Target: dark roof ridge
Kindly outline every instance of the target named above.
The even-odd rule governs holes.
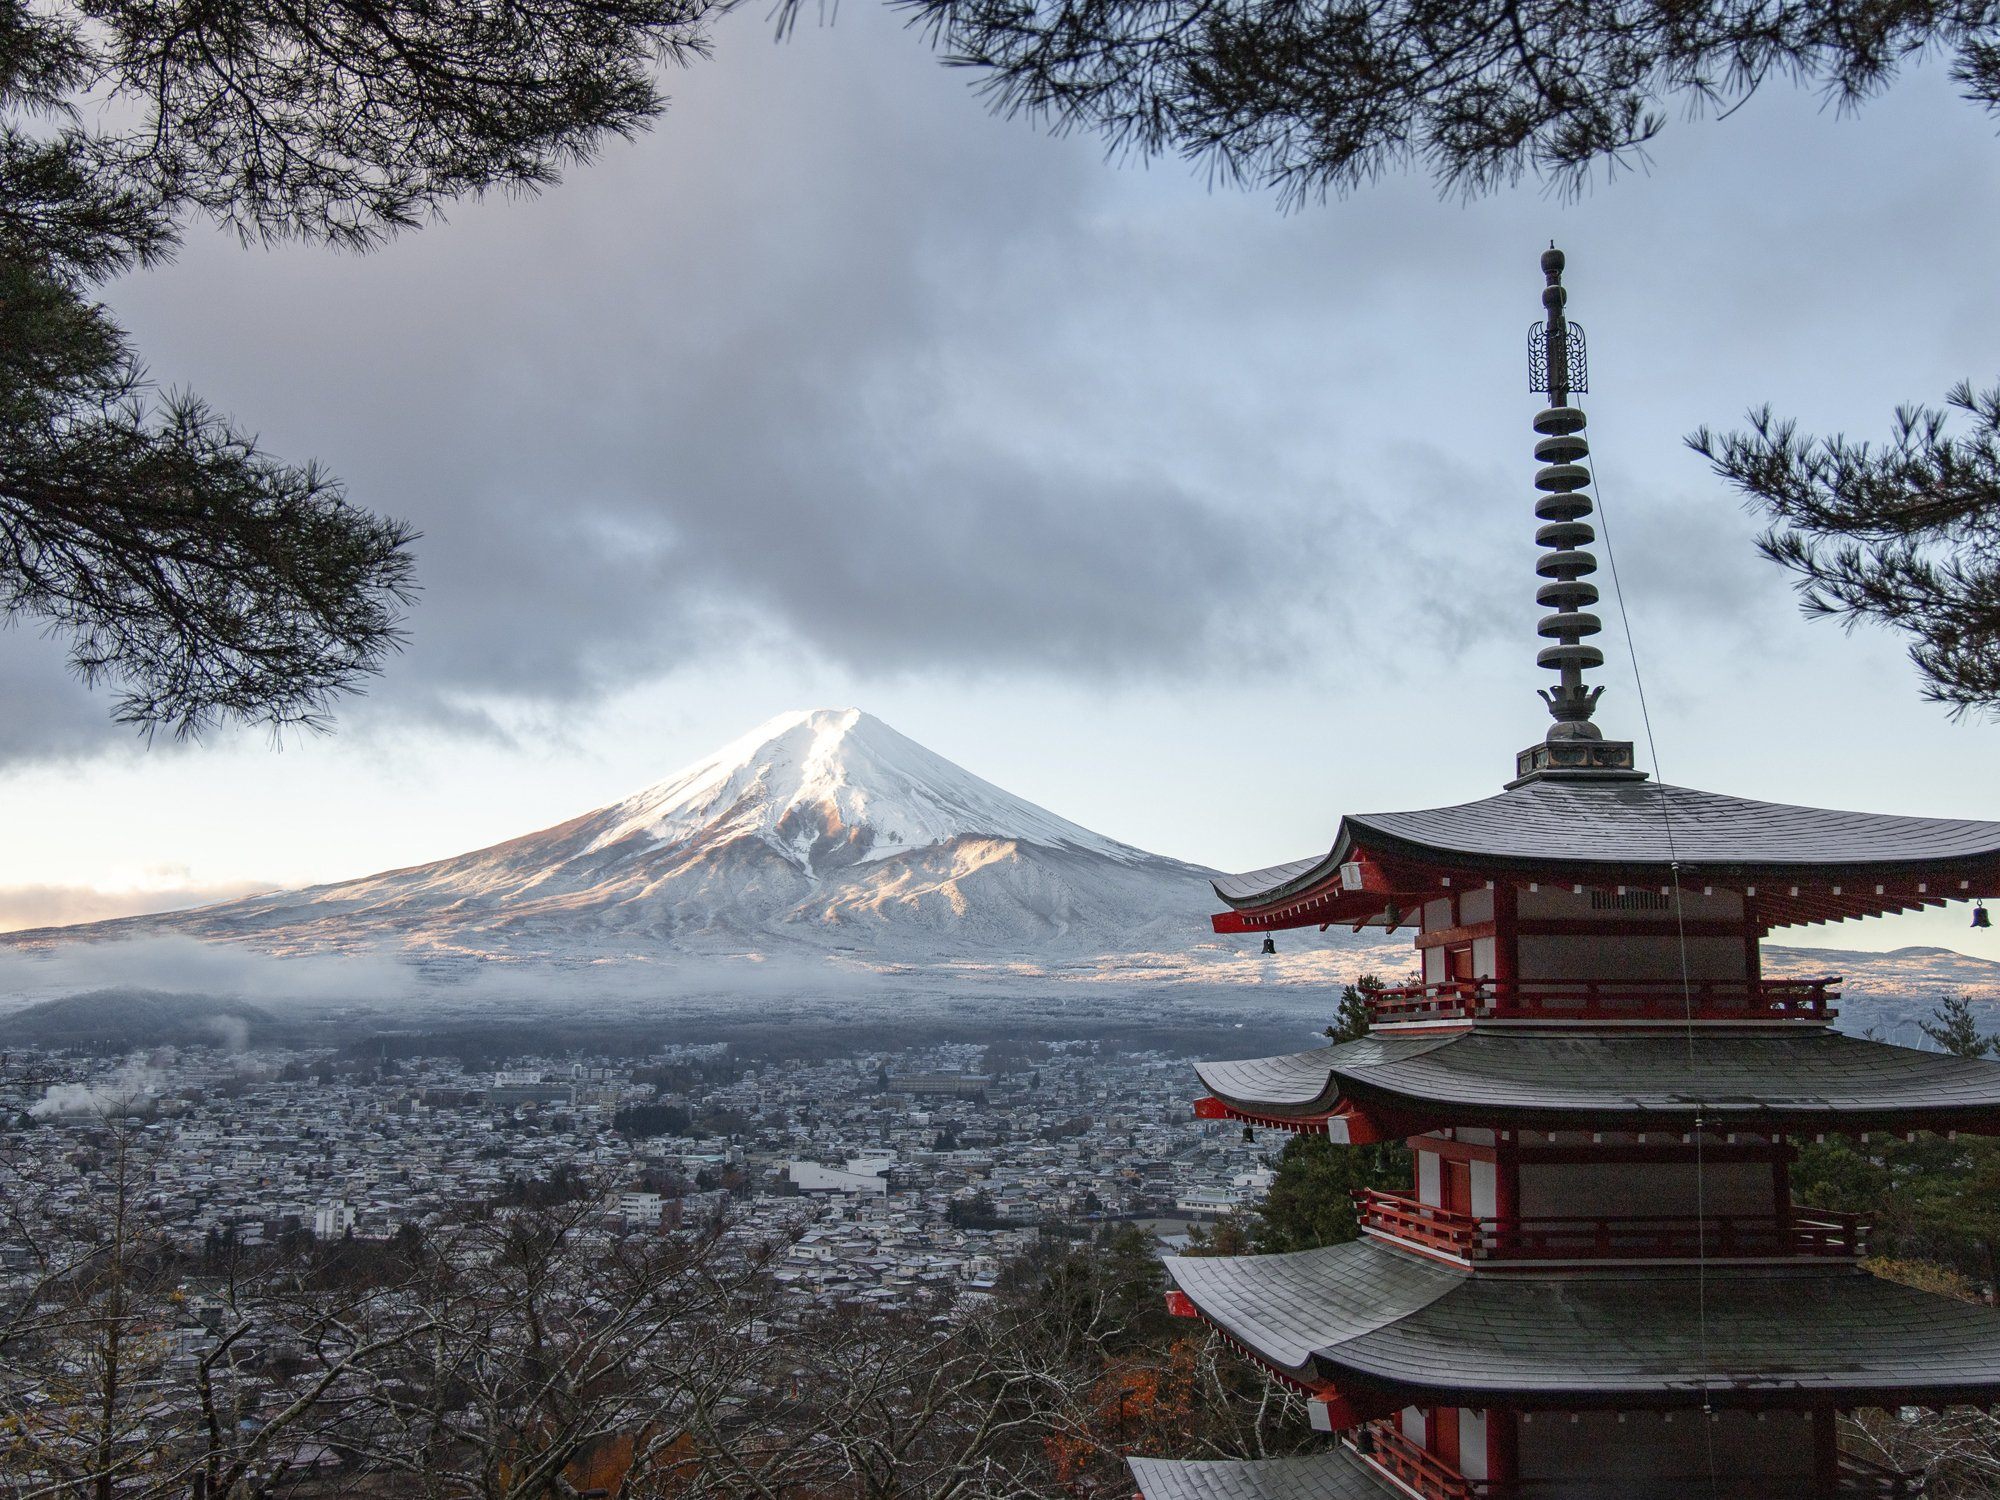
[[[1817,1028],[1780,1033],[1731,1031],[1698,1036],[1691,1068],[1688,1038],[1676,1032],[1578,1031],[1556,1034],[1491,1028],[1459,1031],[1395,1033],[1278,1057],[1197,1064],[1197,1073],[1211,1093],[1244,1114],[1269,1118],[1316,1116],[1344,1102],[1400,1121],[1571,1130],[1592,1121],[1600,1128],[1684,1128],[1699,1115],[1721,1128],[1797,1128],[1823,1121],[1844,1128],[1959,1128],[2000,1132],[2000,1063],[1911,1048]]]

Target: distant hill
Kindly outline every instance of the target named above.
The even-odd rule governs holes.
[[[118,1048],[208,1045],[240,1050],[250,1045],[270,1042],[277,1027],[271,1013],[239,1000],[134,989],[105,989],[38,1003],[6,1016],[5,1033],[9,1042],[47,1047]]]
[[[1918,1025],[1944,997],[1963,994],[1972,998],[1984,1030],[2000,1034],[2000,963],[1927,945],[1882,952],[1798,948],[1769,944],[1763,948],[1765,972],[1772,977],[1843,976],[1839,1028],[1856,1034],[1872,1033],[1884,1040],[1909,1045],[1928,1045]]]

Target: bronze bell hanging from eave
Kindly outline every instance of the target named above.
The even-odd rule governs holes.
[[[1275,955],[1277,951],[1274,936],[1266,935],[1263,940],[1260,953],[1267,956]]]
[[[1986,929],[1991,927],[1990,916],[1981,901],[1975,901],[1971,918],[1971,927],[1975,929]]]

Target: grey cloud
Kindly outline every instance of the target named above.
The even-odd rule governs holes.
[[[110,694],[86,692],[66,664],[59,644],[36,633],[30,621],[17,621],[11,626],[0,626],[0,764],[24,760],[58,760],[90,754],[113,742],[135,740],[134,733],[110,721]]]
[[[178,265],[112,289],[154,367],[260,428],[275,452],[323,458],[363,501],[424,529],[412,648],[343,723],[359,731],[413,718],[460,735],[501,735],[492,704],[543,712],[755,646],[879,674],[1005,674],[1186,682],[1208,672],[1296,661],[1297,640],[1340,638],[1328,656],[1443,656],[1532,632],[1533,549],[1521,335],[1536,313],[1533,255],[1552,233],[1565,238],[1608,417],[1600,444],[1627,582],[1650,622],[1700,615],[1706,628],[1749,630],[1790,598],[1679,436],[1770,398],[1810,419],[1827,390],[1827,311],[1876,286],[1912,221],[1855,215],[1858,196],[1908,207],[1972,179],[1993,146],[1946,89],[1912,86],[1875,106],[1839,161],[1809,100],[1767,100],[1726,129],[1689,126],[1661,145],[1657,171],[1565,208],[1523,191],[1462,208],[1409,179],[1291,219],[1251,195],[1205,195],[1176,168],[1118,170],[1087,140],[1053,141],[995,119],[882,10],[853,8],[834,27],[774,48],[750,14],[725,27],[720,57],[678,80],[676,107],[645,142],[613,150],[541,200],[465,205],[453,219],[362,260],[293,246],[262,254],[199,236]],[[114,742],[106,709],[36,663],[0,736],[0,760]],[[1994,214],[1961,191],[1938,253],[1979,265]],[[1917,394],[1956,378],[1867,329]],[[1886,415],[1846,387],[1825,427]],[[1987,315],[1992,293],[1964,291],[1954,327]],[[1797,169],[1792,192],[1770,194],[1770,159]],[[1788,247],[1833,242],[1842,257],[1804,257]],[[1916,133],[1928,149],[1915,167],[1896,143]],[[18,633],[0,639],[0,670],[13,672]]]
[[[613,153],[540,202],[483,204],[366,262],[293,248],[257,257],[205,240],[162,276],[129,283],[148,350],[223,404],[258,420],[279,452],[317,452],[348,480],[356,499],[408,517],[424,531],[411,649],[345,718],[351,724],[415,715],[458,732],[493,732],[481,698],[566,704],[754,642],[863,671],[1176,675],[1240,660],[1274,635],[1274,615],[1311,605],[1329,571],[1327,519],[1262,504],[1283,546],[1242,527],[1241,497],[1147,451],[1133,393],[1114,389],[1121,361],[1081,330],[1068,261],[1112,232],[1092,227],[1106,170],[1093,151],[985,118],[959,78],[918,57],[887,18],[863,16],[774,50],[751,24],[735,27],[718,62],[684,78],[678,107],[641,148]],[[292,362],[241,323],[223,337],[197,311],[235,300],[258,331],[281,327]],[[1091,249],[1096,277],[1111,276],[1123,242]],[[1119,314],[1140,321],[1159,309],[1127,298]]]

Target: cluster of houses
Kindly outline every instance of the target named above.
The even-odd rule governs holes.
[[[121,1061],[17,1051],[0,1077],[0,1120],[8,1124],[11,1189],[34,1196],[46,1222],[82,1222],[124,1171],[126,1195],[153,1231],[193,1254],[226,1243],[248,1249],[298,1238],[380,1240],[560,1190],[601,1195],[604,1225],[618,1233],[668,1232],[724,1213],[741,1235],[780,1235],[792,1242],[776,1277],[805,1295],[893,1303],[922,1287],[990,1285],[1001,1263],[1046,1229],[1119,1219],[1173,1220],[1226,1214],[1259,1197],[1270,1176],[1263,1148],[1234,1127],[1190,1118],[1182,1061],[1071,1042],[988,1063],[987,1048],[957,1044],[810,1058],[733,1059],[725,1046],[678,1048],[640,1058],[517,1058],[500,1070],[469,1071],[453,1059],[418,1057],[363,1068],[285,1049],[232,1055],[201,1048]],[[25,1267],[25,1246],[0,1244],[0,1271]]]

